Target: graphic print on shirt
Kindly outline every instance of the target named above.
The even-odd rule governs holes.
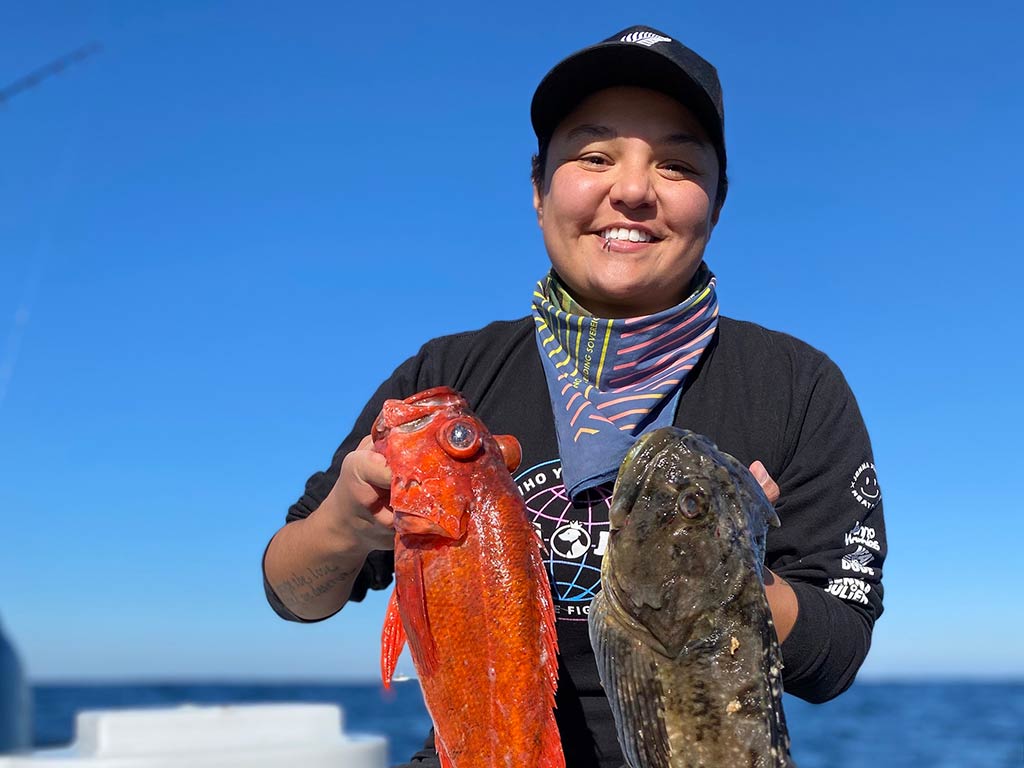
[[[867,605],[868,603],[867,594],[871,593],[871,586],[862,580],[853,578],[829,579],[825,592],[833,595],[842,599]]]
[[[590,604],[600,585],[601,560],[606,549],[609,535],[609,513],[612,487],[610,483],[582,492],[575,501],[570,500],[562,479],[561,462],[557,459],[535,465],[515,475],[514,480],[523,497],[531,519],[543,545],[543,557],[550,577],[557,621],[587,622]]]
[[[852,551],[845,553],[840,562],[843,571],[848,571],[854,574],[876,577],[877,566],[872,567],[876,554],[880,552],[880,544],[877,538],[875,528],[863,524],[858,520],[844,537],[844,543],[847,548],[853,547]],[[825,591],[842,599],[868,605],[867,595],[871,592],[871,586],[862,579],[853,576],[834,579],[829,579]]]
[[[870,462],[864,462],[858,467],[853,476],[850,487],[852,494],[858,502],[868,510],[873,509],[879,502],[881,498],[881,493],[874,464]]]
[[[863,525],[858,520],[844,538],[844,542],[847,547],[856,545],[860,545],[869,549],[877,553],[880,549],[880,544],[876,537],[876,530],[872,527]]]
[[[858,545],[855,551],[844,555],[841,561],[841,565],[844,571],[853,571],[857,573],[862,573],[873,576],[875,570],[868,565],[874,560],[874,555],[862,545]]]

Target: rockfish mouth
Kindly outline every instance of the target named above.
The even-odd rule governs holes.
[[[521,460],[521,448],[515,438],[509,435],[491,435],[469,410],[468,402],[457,392],[447,387],[434,387],[404,400],[388,400],[384,404],[371,432],[375,447],[387,456],[393,473],[390,504],[395,514],[396,533],[460,539],[466,535],[469,510],[475,498],[471,474],[462,470],[488,450],[500,455],[510,472]]]

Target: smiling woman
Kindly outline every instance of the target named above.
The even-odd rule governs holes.
[[[663,93],[643,88],[615,87],[590,95],[558,125],[548,148],[546,174],[533,196],[537,217],[554,271],[582,305],[595,315],[612,319],[654,314],[677,304],[685,298],[721,209],[717,201],[718,160],[702,126],[684,105]]]
[[[825,355],[792,337],[720,315],[715,277],[704,258],[727,191],[723,104],[717,74],[709,62],[666,34],[647,27],[631,27],[558,63],[537,87],[530,113],[539,144],[533,167],[533,200],[551,267],[534,289],[530,316],[429,341],[390,376],[370,399],[326,470],[313,474],[265,553],[265,590],[274,609],[290,621],[318,621],[390,583],[394,569],[395,516],[388,502],[392,473],[367,436],[386,399],[402,400],[438,385],[458,390],[492,433],[512,433],[522,446],[521,467],[515,479],[545,548],[558,634],[559,670],[556,717],[566,765],[576,768],[619,768],[624,761],[586,625],[610,538],[609,506],[616,474],[625,454],[643,436],[669,424],[705,435],[752,472],[783,523],[766,536],[764,594],[781,647],[785,690],[812,701],[824,701],[848,689],[867,653],[872,627],[882,610],[881,565],[886,553],[881,498],[849,492],[859,466],[873,464],[870,443],[855,401],[840,371]],[[480,764],[430,737],[414,764],[464,768]],[[472,602],[475,587],[454,577],[444,593]],[[481,608],[477,620],[493,625],[504,618]]]

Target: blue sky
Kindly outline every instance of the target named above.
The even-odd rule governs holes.
[[[261,551],[310,473],[324,465],[376,384],[429,337],[523,315],[546,260],[530,205],[528,104],[535,85],[557,59],[633,23],[649,23],[683,40],[717,65],[725,88],[730,196],[708,251],[724,313],[794,334],[826,351],[845,370],[872,435],[889,528],[886,601],[864,677],[1024,675],[1020,601],[1021,321],[1024,106],[1017,3],[762,3],[525,2],[513,4],[97,2],[15,2],[0,7],[0,88],[85,43],[100,42],[102,51],[0,105],[0,618],[34,678],[369,678],[375,674],[386,593],[315,627],[282,623],[264,603],[259,566]]]

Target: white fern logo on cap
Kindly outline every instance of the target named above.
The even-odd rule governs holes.
[[[671,39],[655,33],[647,31],[637,31],[628,34],[622,37],[620,41],[640,44],[649,47],[657,43],[664,42],[670,42]]]

